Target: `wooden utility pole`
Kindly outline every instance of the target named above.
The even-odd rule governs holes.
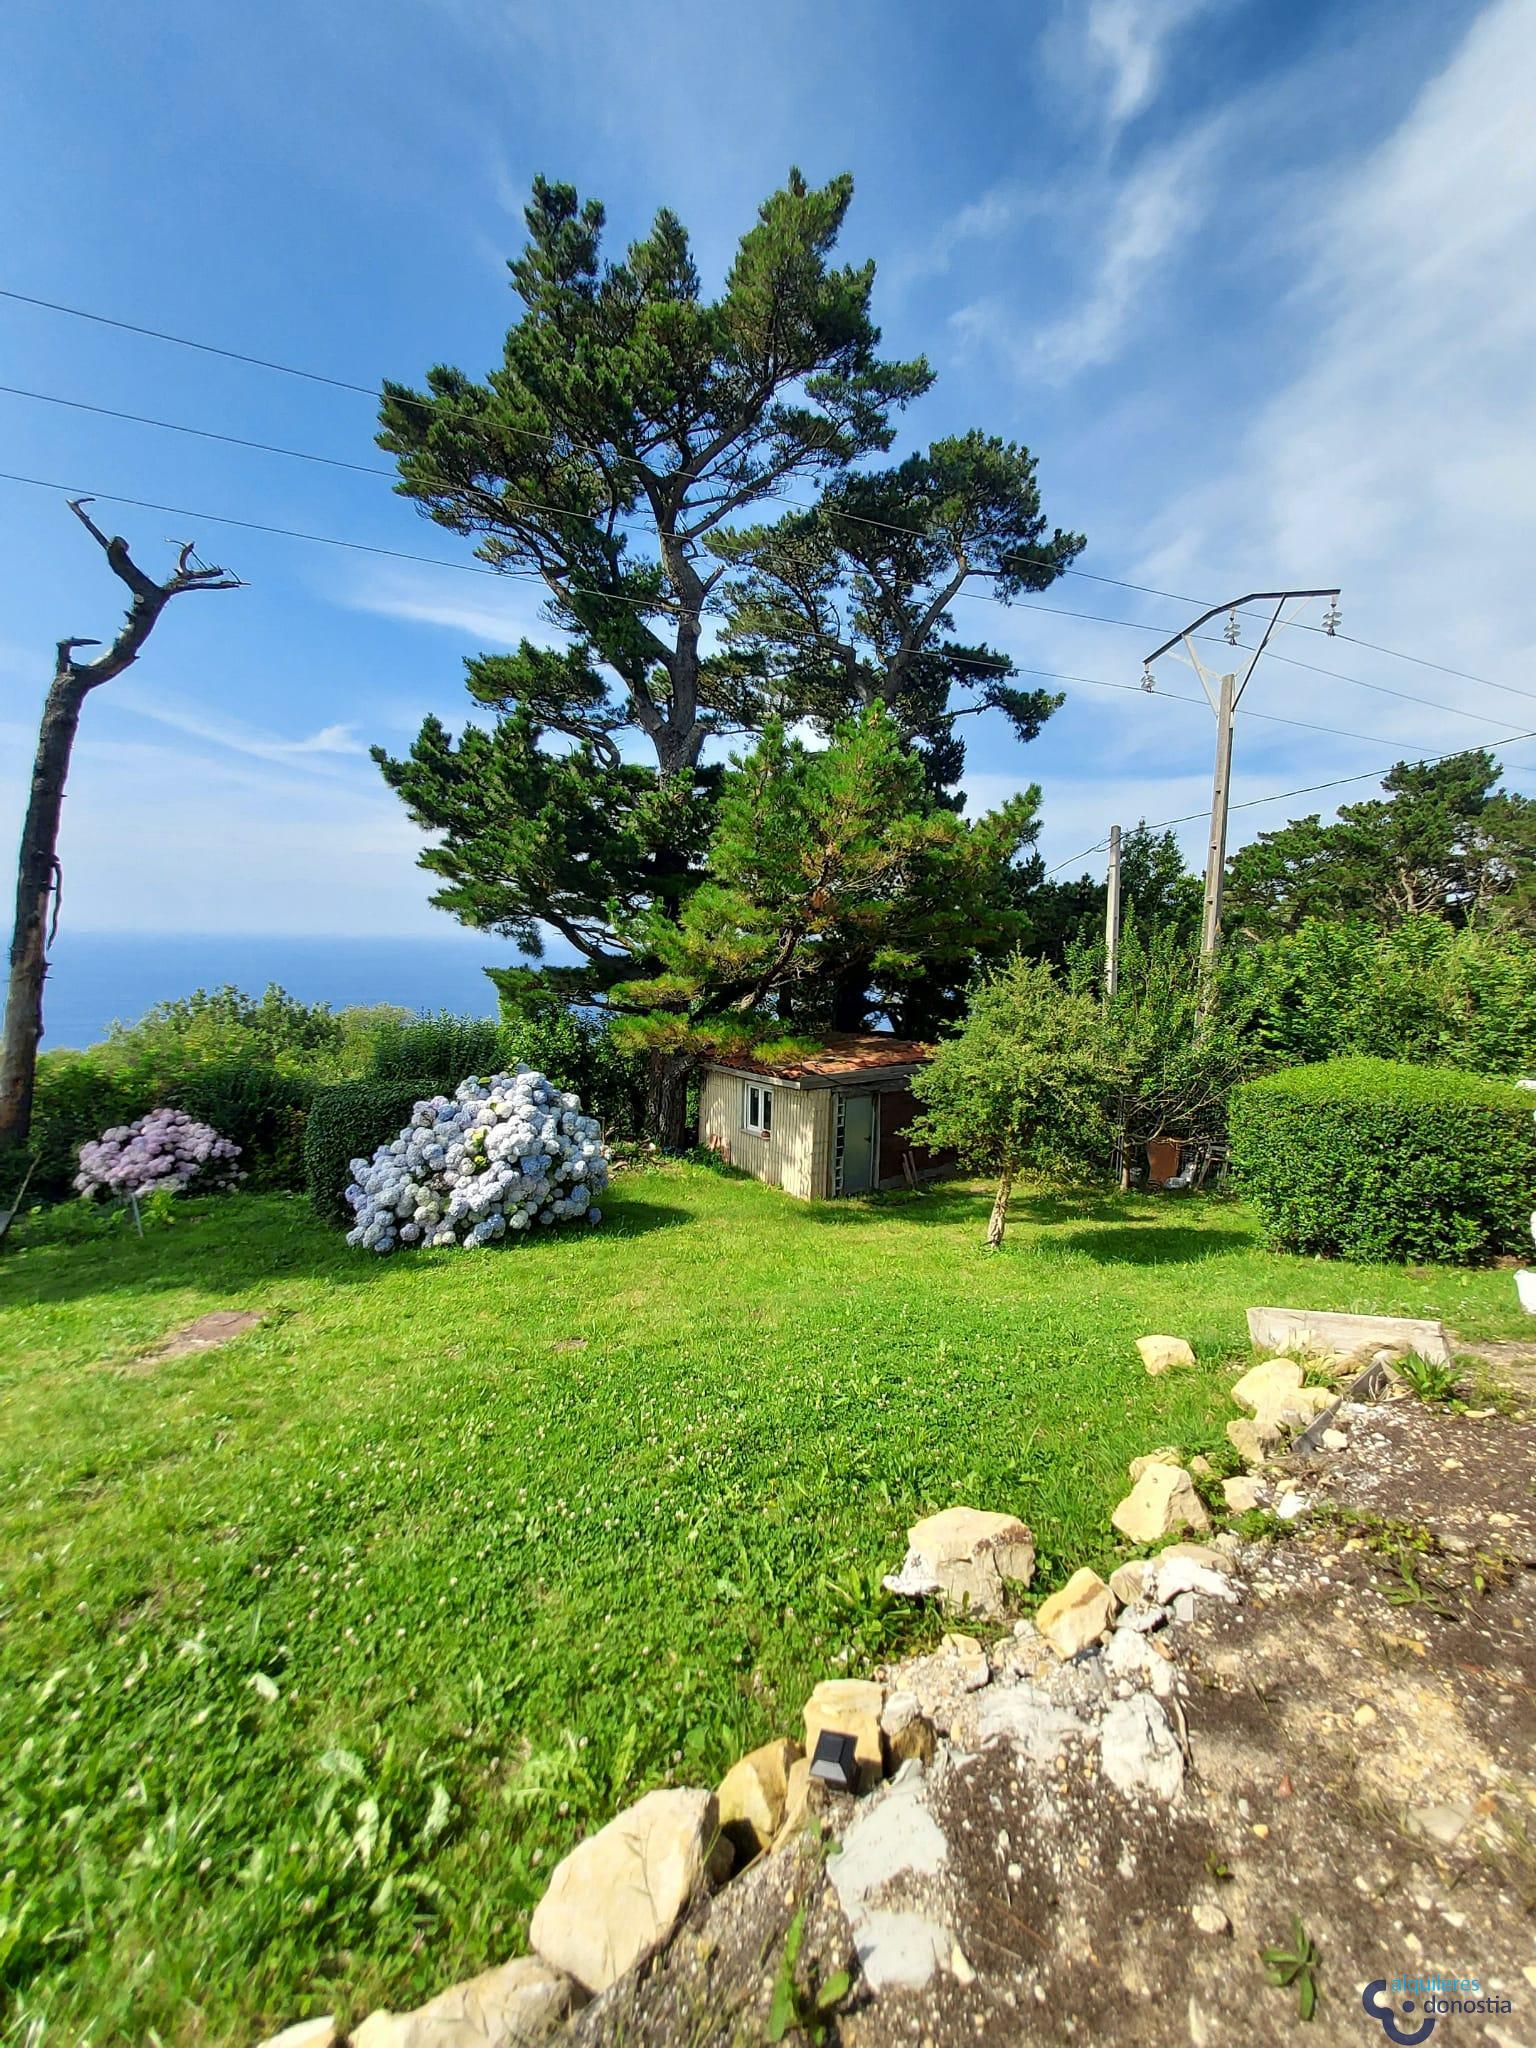
[[[73,638],[58,642],[54,672],[43,710],[18,861],[16,905],[3,1029],[0,1033],[0,1155],[25,1146],[29,1138],[38,1046],[43,1032],[43,995],[48,953],[57,925],[61,887],[58,843],[65,788],[80,714],[88,692],[117,676],[136,659],[169,599],[187,592],[239,588],[239,578],[198,562],[191,542],[182,546],[175,571],[161,584],[137,567],[123,538],[107,536],[84,510],[90,499],[70,500],[70,509],[101,548],[111,569],[132,594],[126,616],[113,643],[91,661],[76,660],[75,650],[101,644],[93,639]]]
[[[1189,665],[1193,667],[1217,720],[1217,739],[1202,923],[1202,959],[1208,964],[1218,951],[1232,764],[1234,715],[1258,662],[1281,620],[1287,602],[1328,597],[1331,603],[1323,625],[1332,636],[1339,618],[1336,601],[1341,593],[1336,589],[1253,592],[1212,607],[1155,649],[1144,664],[1143,688],[1156,690],[1151,664],[1182,642]],[[1216,678],[1201,661],[1194,643],[1200,627],[1223,611],[1229,613],[1225,636],[1231,646],[1239,645],[1238,612],[1255,602],[1273,602],[1275,609],[1241,677],[1229,673]]]
[[[1107,880],[1105,947],[1106,951],[1104,984],[1106,1001],[1112,1001],[1117,991],[1118,981],[1121,911],[1121,828],[1115,824],[1109,831],[1109,858]]]

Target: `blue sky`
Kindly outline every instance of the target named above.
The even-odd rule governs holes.
[[[817,180],[846,167],[858,181],[844,252],[879,263],[876,308],[892,353],[927,352],[940,382],[906,422],[912,442],[973,424],[1029,443],[1052,518],[1089,535],[1081,568],[1210,601],[1271,584],[1342,583],[1346,632],[1536,693],[1529,584],[1535,555],[1536,1],[1092,0],[937,9],[903,0],[850,4],[524,6],[499,0],[353,0],[206,12],[76,2],[12,15],[0,88],[0,188],[7,196],[0,285],[366,384],[449,359],[479,373],[498,356],[528,181],[540,169],[606,201],[616,243],[666,203],[688,222],[705,278],[716,281],[755,205],[795,162]],[[206,515],[99,507],[148,564],[186,536],[250,587],[173,606],[138,667],[87,705],[65,825],[66,914],[75,930],[426,934],[446,928],[414,863],[419,840],[365,755],[371,741],[402,749],[425,711],[462,721],[461,657],[541,629],[529,585],[241,531],[213,513],[470,563],[469,549],[390,496],[389,483],[0,394],[0,468]],[[1359,681],[1268,664],[1250,689],[1237,747],[1237,800],[1536,726],[1536,700],[1297,632],[1281,650]],[[378,462],[369,400],[0,299],[0,383],[367,463]],[[1082,685],[1033,746],[974,729],[969,784],[978,805],[1035,778],[1044,785],[1045,853],[1061,861],[1121,824],[1206,806],[1213,723],[1204,707]],[[0,844],[12,845],[53,642],[115,627],[118,588],[55,494],[0,482]],[[1030,667],[1134,685],[1146,647],[1183,621],[1182,606],[1076,576],[1047,602],[1137,626],[974,602],[960,619]],[[1238,811],[1238,838],[1330,798]],[[1536,787],[1535,743],[1509,753],[1513,784]],[[1193,677],[1171,666],[1166,689],[1197,695]],[[1180,831],[1199,866],[1204,825]]]

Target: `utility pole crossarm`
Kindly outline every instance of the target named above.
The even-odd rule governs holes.
[[[1150,665],[1181,643],[1218,720],[1202,923],[1201,958],[1209,964],[1219,947],[1228,817],[1231,795],[1234,712],[1290,601],[1327,598],[1331,606],[1324,625],[1331,634],[1338,617],[1339,588],[1255,591],[1214,606],[1170,636],[1146,657],[1143,688],[1155,688]],[[1274,604],[1258,645],[1239,678],[1234,672],[1211,677],[1194,644],[1200,628],[1223,611],[1230,615],[1227,641],[1237,646],[1236,614],[1244,607],[1257,603]]]

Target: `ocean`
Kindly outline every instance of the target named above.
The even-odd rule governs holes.
[[[518,949],[492,936],[448,928],[442,937],[394,938],[232,934],[93,933],[60,928],[46,985],[44,1049],[86,1046],[102,1038],[113,1020],[133,1021],[159,1001],[230,983],[256,996],[274,981],[295,997],[335,1006],[387,1002],[418,1010],[449,1009],[460,1013],[495,1015],[495,989],[483,970],[488,966],[517,964]]]

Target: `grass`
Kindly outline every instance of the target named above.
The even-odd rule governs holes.
[[[294,1198],[242,1196],[184,1204],[170,1228],[103,1233],[68,1210],[19,1224],[0,1272],[0,2041],[240,2045],[309,2012],[406,2005],[514,1951],[552,1864],[576,1838],[655,1782],[710,1782],[752,1742],[795,1731],[808,1688],[936,1626],[873,1595],[917,1515],[959,1501],[1020,1511],[1036,1530],[1044,1592],[1082,1562],[1114,1560],[1108,1521],[1130,1457],[1156,1444],[1220,1445],[1230,1361],[1248,1362],[1243,1309],[1260,1302],[1443,1316],[1470,1338],[1519,1329],[1509,1274],[1329,1266],[1260,1252],[1248,1214],[1228,1202],[1058,1197],[1021,1203],[1002,1254],[980,1251],[988,1195],[961,1187],[812,1207],[723,1172],[678,1166],[622,1179],[602,1228],[471,1256],[453,1250],[374,1261],[351,1253]],[[265,1325],[223,1349],[136,1369],[143,1349],[203,1310],[260,1308]],[[1149,1380],[1133,1348],[1147,1330],[1189,1336],[1201,1369]]]

